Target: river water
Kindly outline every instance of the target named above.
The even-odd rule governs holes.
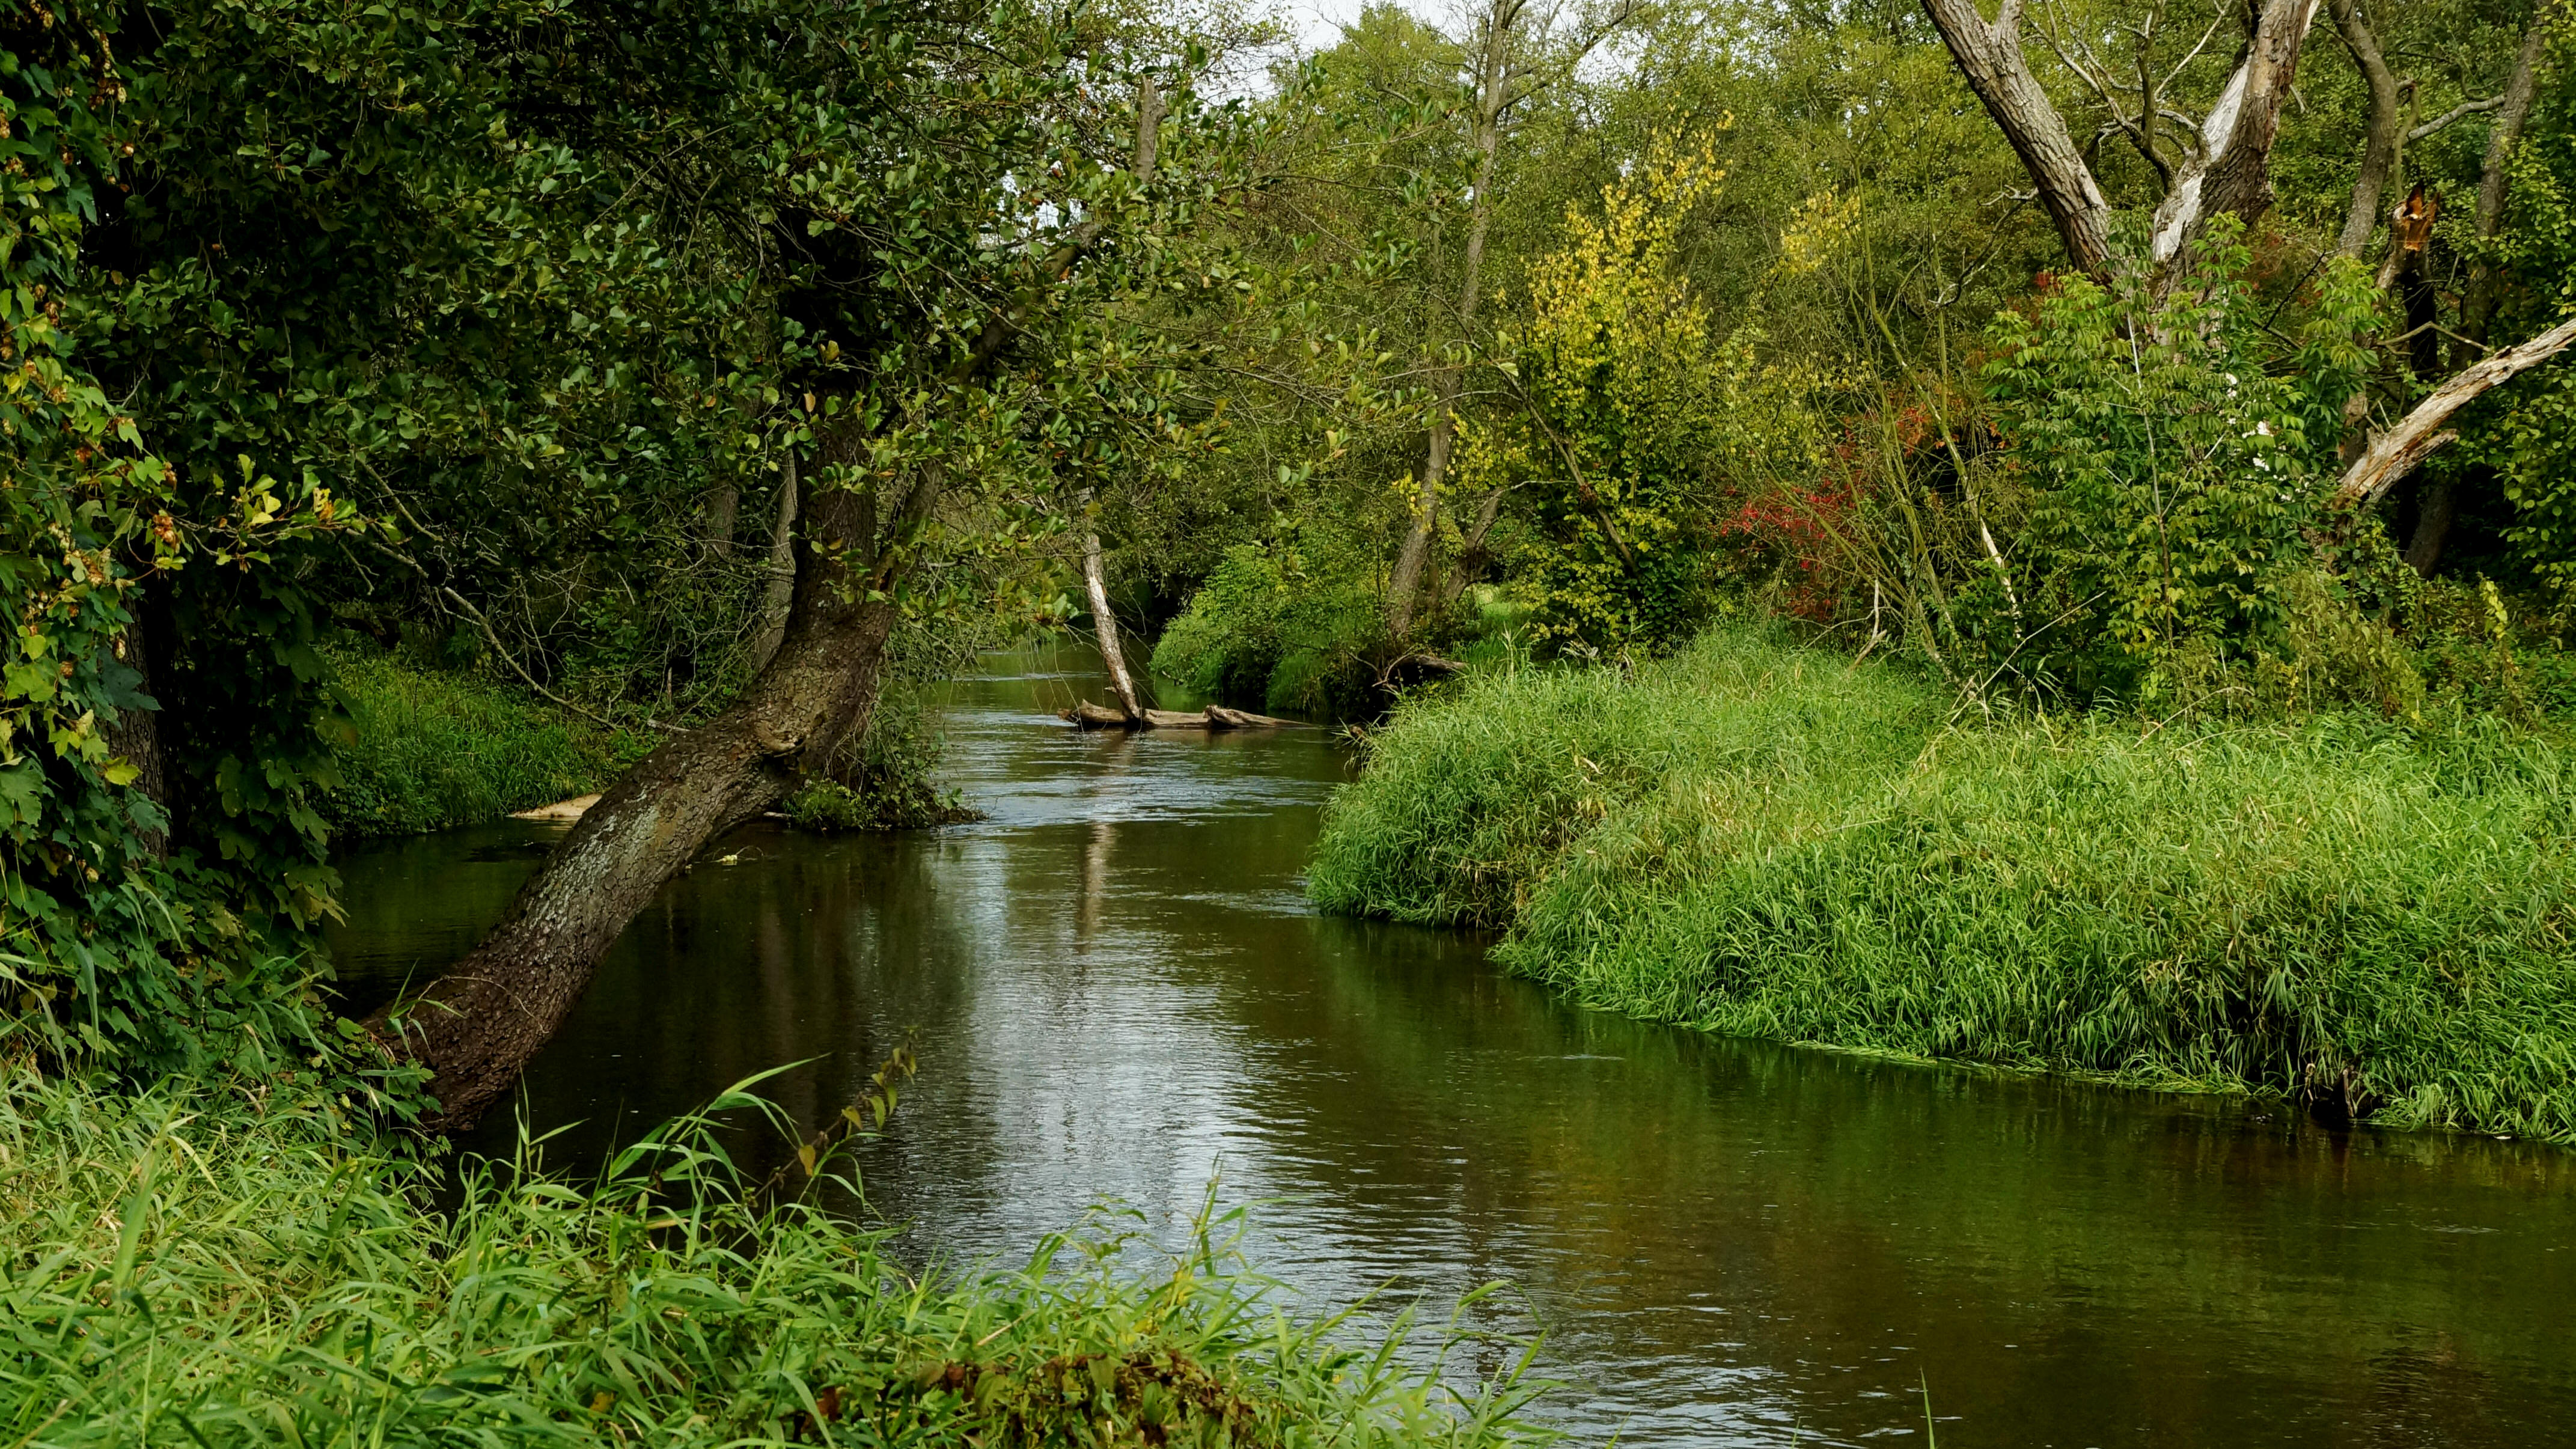
[[[812,1057],[766,1089],[807,1123],[831,1114],[916,1027],[923,1069],[862,1165],[870,1206],[909,1229],[910,1252],[1009,1263],[1098,1203],[1125,1203],[1174,1241],[1207,1194],[1252,1207],[1251,1259],[1320,1310],[1375,1292],[1437,1325],[1478,1285],[1510,1285],[1467,1310],[1471,1326],[1545,1335],[1539,1372],[1565,1383],[1542,1412],[1595,1445],[1853,1444],[1923,1435],[1926,1397],[1945,1445],[2518,1446],[2576,1442],[2576,1153],[2484,1138],[2329,1130],[2273,1105],[2179,1098],[1729,1041],[1573,1009],[1491,968],[1467,935],[1321,917],[1303,902],[1299,876],[1323,800],[1347,767],[1324,734],[1085,736],[1048,713],[1101,687],[1081,652],[997,655],[944,706],[949,776],[990,819],[934,832],[825,840],[748,827],[629,928],[563,1033],[534,1065],[518,1110],[567,1166],[760,1070]],[[341,862],[354,917],[335,944],[353,999],[454,958],[497,913],[555,836],[549,827],[509,823],[360,848]],[[498,1111],[471,1145],[505,1151],[515,1124]]]

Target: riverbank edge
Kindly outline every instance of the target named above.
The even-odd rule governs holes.
[[[260,1444],[288,1425],[315,1442],[362,1429],[389,1442],[468,1435],[483,1443],[831,1443],[833,1431],[915,1449],[1018,1442],[1359,1443],[1475,1449],[1552,1441],[1520,1416],[1537,1389],[1515,1372],[1467,1393],[1409,1368],[1343,1317],[1295,1313],[1231,1253],[1240,1217],[1203,1217],[1191,1250],[1164,1258],[1115,1215],[1040,1242],[1024,1269],[909,1272],[881,1251],[885,1236],[808,1205],[792,1164],[782,1185],[735,1174],[711,1114],[777,1114],[742,1087],[619,1154],[594,1182],[574,1183],[521,1162],[464,1171],[462,1198],[446,1212],[427,1207],[440,1165],[405,1133],[381,1131],[322,1089],[239,1082],[114,1093],[11,1069],[0,1081],[0,1224],[20,1263],[0,1284],[0,1419],[32,1432],[78,1427],[82,1441]],[[826,1186],[847,1169],[826,1155],[815,1166]]]
[[[1936,688],[1903,673],[1736,630],[1640,671],[1533,671],[1489,676],[1407,709],[1374,737],[1368,768],[1329,803],[1309,874],[1309,896],[1337,913],[1501,929],[1497,962],[1586,1006],[1702,1030],[1905,1061],[1960,1064],[2159,1090],[2301,1099],[2329,1118],[2576,1141],[2576,885],[2563,843],[2576,816],[2576,782],[2557,747],[2477,719],[2415,730],[2347,717],[2169,732],[2144,721],[2057,718],[1961,727]]]

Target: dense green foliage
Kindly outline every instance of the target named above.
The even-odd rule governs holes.
[[[471,1166],[452,1210],[424,1207],[439,1167],[310,1091],[216,1085],[109,1097],[12,1073],[0,1087],[0,1226],[13,1256],[0,1285],[0,1422],[25,1445],[224,1445],[397,1443],[742,1445],[811,1442],[926,1446],[1079,1444],[1467,1446],[1541,1440],[1513,1418],[1527,1391],[1508,1381],[1468,1399],[1399,1366],[1394,1347],[1351,1349],[1344,1323],[1292,1319],[1227,1257],[1227,1221],[1203,1222],[1194,1250],[1161,1262],[1112,1217],[1082,1235],[1048,1239],[1016,1273],[908,1272],[886,1254],[884,1239],[736,1172],[710,1119],[685,1119],[623,1152],[595,1182],[570,1183],[521,1167]],[[710,1109],[748,1111],[760,1104],[736,1090]]]
[[[2475,720],[2411,733],[2344,717],[2230,726],[2104,718],[1942,726],[1941,693],[1886,669],[1765,642],[1719,635],[1629,681],[1609,671],[1493,677],[1405,712],[1375,740],[1370,771],[1332,805],[1311,877],[1315,899],[1333,909],[1511,927],[1500,959],[1589,1003],[1730,1033],[1922,1056],[2302,1095],[2376,1120],[2575,1138],[2576,870],[2565,845],[2576,806],[2576,773],[2560,749]]]
[[[1365,654],[1378,638],[1377,600],[1367,590],[1316,586],[1315,567],[1290,540],[1270,549],[1248,544],[1232,548],[1161,636],[1152,655],[1152,670],[1198,694],[1256,704],[1267,711],[1311,713],[1321,717],[1367,712],[1375,706],[1366,682]]]
[[[1108,471],[1140,479],[1205,446],[1204,419],[1174,415],[1162,339],[1127,320],[1133,292],[1223,294],[1225,268],[1173,244],[1239,168],[1244,109],[1201,98],[1195,38],[1136,18],[1034,11],[1006,0],[961,11],[809,0],[599,10],[540,0],[415,0],[374,8],[191,0],[121,7],[11,0],[0,12],[6,162],[7,458],[0,541],[14,640],[0,719],[1,1055],[147,1072],[205,1065],[241,1018],[295,989],[275,963],[307,959],[336,888],[323,845],[334,741],[352,738],[315,645],[330,621],[459,644],[497,677],[532,677],[609,718],[713,716],[774,649],[795,540],[788,481],[801,469],[804,514],[853,498],[878,535],[807,540],[866,565],[922,631],[1028,617],[1052,586],[1041,544],[1061,529],[1057,494]],[[362,753],[352,801],[377,825],[478,813],[548,767],[503,742],[419,789],[432,765],[416,740]],[[1159,188],[1096,158],[1132,154],[1140,81],[1158,76],[1164,154]]]
[[[326,815],[343,837],[411,833],[485,821],[515,811],[602,790],[651,743],[638,733],[612,732],[494,681],[468,673],[410,667],[392,654],[353,650],[330,652],[334,676],[348,702],[351,737],[339,752],[340,783],[326,797]]]

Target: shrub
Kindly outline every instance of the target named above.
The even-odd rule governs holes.
[[[1336,572],[1308,574],[1295,548],[1232,547],[1158,642],[1152,657],[1152,670],[1191,692],[1280,712],[1344,718],[1374,713],[1379,704],[1368,658],[1385,632],[1375,595]]]

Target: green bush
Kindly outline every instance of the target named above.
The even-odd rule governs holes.
[[[0,1223],[12,1260],[0,1283],[0,1417],[15,1442],[51,1445],[530,1444],[1020,1446],[1110,1443],[1481,1446],[1543,1439],[1514,1420],[1529,1391],[1508,1379],[1471,1398],[1397,1367],[1392,1353],[1335,1347],[1341,1322],[1291,1322],[1204,1229],[1195,1250],[1137,1277],[1123,1266],[1139,1254],[1111,1220],[1091,1237],[1049,1239],[1022,1272],[913,1275],[885,1254],[883,1238],[737,1175],[705,1118],[685,1119],[619,1155],[595,1183],[469,1165],[453,1209],[427,1209],[438,1169],[401,1140],[351,1125],[328,1097],[232,1084],[111,1097],[17,1073],[0,1082]],[[709,1109],[762,1110],[740,1087]]]
[[[1310,871],[1310,893],[1326,908],[1420,922],[1507,927],[1576,841],[1680,773],[1715,770],[1775,783],[1883,772],[1909,760],[1941,719],[1941,694],[1897,672],[1791,647],[1771,633],[1718,631],[1677,654],[1633,671],[1529,669],[1475,676],[1460,690],[1400,708],[1391,726],[1377,735],[1365,775],[1332,799]]]
[[[1330,718],[1372,714],[1379,706],[1368,656],[1385,632],[1379,604],[1372,592],[1351,583],[1306,576],[1291,550],[1284,566],[1279,555],[1252,544],[1232,548],[1158,642],[1150,664],[1155,673],[1194,693],[1274,711]]]
[[[652,744],[641,734],[610,731],[471,672],[418,669],[385,652],[333,650],[328,655],[348,702],[354,734],[338,753],[342,784],[327,796],[327,816],[337,831],[357,836],[411,833],[485,821],[519,810],[603,789]]]
[[[2344,715],[2209,731],[2119,717],[2047,718],[1934,732],[1933,696],[1868,665],[1721,639],[1630,685],[1605,672],[1490,680],[1383,733],[1370,772],[1331,806],[1312,875],[1317,900],[1341,910],[1511,925],[1499,959],[1587,1003],[1732,1034],[2131,1080],[2291,1094],[2396,1125],[2450,1125],[2576,1140],[2576,876],[2568,858],[2576,775],[2558,749],[2486,719],[2410,732]]]

